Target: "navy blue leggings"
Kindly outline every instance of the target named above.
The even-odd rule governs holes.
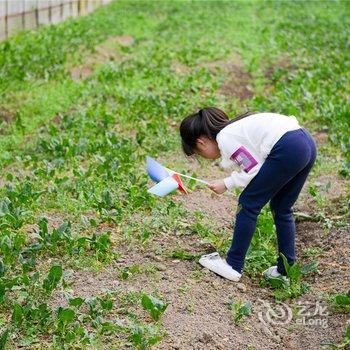
[[[278,252],[284,254],[291,265],[295,262],[295,225],[292,207],[297,199],[316,158],[316,145],[314,140],[307,130],[302,128],[285,133],[274,146],[257,174],[242,192],[239,198],[235,225],[232,243],[227,255],[226,260],[236,271],[241,272],[244,265],[245,257],[255,230],[257,218],[262,208],[270,201],[270,207],[273,215],[277,233]],[[279,256],[277,260],[277,268],[280,273],[285,274],[282,258]]]

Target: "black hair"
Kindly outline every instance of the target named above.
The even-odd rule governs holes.
[[[215,107],[202,108],[196,113],[190,115],[183,119],[180,126],[180,133],[182,141],[182,146],[184,153],[188,156],[195,154],[196,144],[196,140],[201,136],[206,136],[210,139],[215,140],[218,133],[226,126],[231,123],[239,120],[255,113],[253,112],[247,112],[238,116],[234,119],[230,120],[226,113]]]

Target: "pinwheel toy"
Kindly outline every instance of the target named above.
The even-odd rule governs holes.
[[[152,180],[156,182],[157,184],[150,188],[147,192],[160,196],[164,196],[178,189],[183,193],[188,193],[184,185],[181,180],[180,175],[197,181],[208,185],[208,182],[183,174],[177,172],[173,170],[167,168],[163,166],[158,162],[151,157],[147,156],[146,163],[147,161],[147,172]]]

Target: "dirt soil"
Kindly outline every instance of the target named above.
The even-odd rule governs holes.
[[[254,94],[252,87],[250,84],[252,78],[250,74],[246,69],[242,60],[239,54],[233,52],[228,58],[220,60],[208,62],[204,62],[199,65],[208,69],[215,75],[219,69],[224,72],[226,77],[225,81],[221,85],[218,90],[218,93],[224,95],[229,98],[236,98],[240,100],[243,100],[252,98]]]
[[[73,81],[83,80],[89,77],[97,67],[101,65],[106,63],[111,60],[123,61],[128,58],[120,52],[120,47],[128,47],[133,45],[135,41],[132,36],[117,36],[115,37],[110,37],[104,42],[95,48],[95,53],[91,55],[87,55],[85,61],[78,65],[74,65],[68,64],[67,69]]]
[[[341,340],[348,317],[343,314],[333,314],[326,318],[328,323],[326,328],[314,326],[304,326],[293,323],[277,326],[268,326],[259,320],[258,313],[265,301],[273,304],[272,291],[266,287],[260,287],[245,276],[237,283],[230,282],[202,268],[197,262],[169,258],[157,254],[160,248],[168,250],[179,245],[186,251],[208,253],[208,246],[201,243],[199,237],[189,236],[182,237],[175,235],[171,237],[165,235],[153,240],[154,251],[140,250],[133,250],[128,246],[118,248],[123,258],[115,263],[115,267],[104,270],[96,274],[77,270],[72,277],[73,295],[85,297],[95,296],[106,288],[113,290],[145,290],[150,294],[155,288],[170,304],[162,318],[167,337],[154,348],[156,349],[247,349],[248,344],[257,349],[320,349],[320,342],[327,340]],[[321,300],[320,293],[325,292],[329,293],[344,292],[348,286],[350,272],[349,267],[349,235],[345,232],[336,232],[325,236],[317,223],[299,223],[297,227],[297,244],[298,250],[316,245],[326,252],[319,257],[321,275],[307,279],[311,286],[311,292],[299,298],[300,302],[312,305]],[[241,325],[235,325],[231,312],[228,308],[229,297],[242,302],[250,301],[253,305],[253,314]],[[154,274],[139,274],[126,281],[120,281],[117,277],[120,268],[135,264],[154,265],[158,272]],[[210,212],[203,199],[197,196],[200,205]],[[202,272],[202,277],[197,277],[198,272]],[[222,209],[230,210],[223,204]]]
[[[2,122],[9,123],[13,120],[14,116],[14,112],[12,112],[4,107],[1,107],[0,105],[0,123]]]

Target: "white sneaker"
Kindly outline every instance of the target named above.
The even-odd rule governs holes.
[[[271,266],[263,272],[263,276],[266,278],[276,278],[281,279],[285,281],[288,281],[288,277],[283,275],[277,271],[277,266]]]
[[[220,257],[219,253],[215,252],[210,254],[204,255],[199,259],[199,263],[203,266],[212,271],[223,277],[232,281],[237,281],[241,278],[241,274],[239,273],[230,266],[225,260]]]

